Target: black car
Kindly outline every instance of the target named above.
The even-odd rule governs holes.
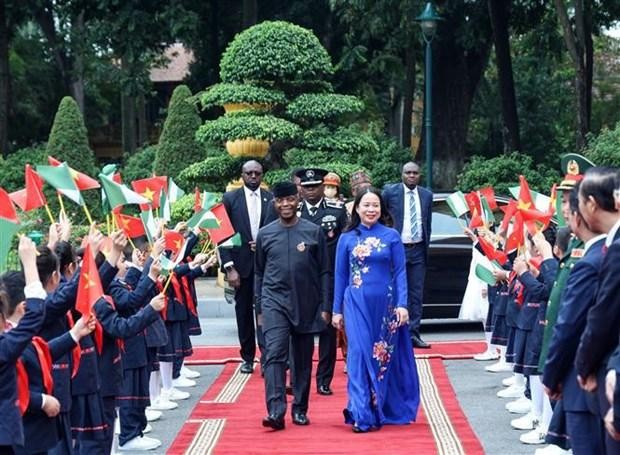
[[[458,318],[460,307],[467,285],[472,253],[472,241],[464,234],[463,227],[466,222],[457,220],[445,200],[451,193],[435,193],[433,202],[432,231],[426,275],[423,306],[423,319],[451,318]],[[497,197],[497,203],[502,204],[507,203],[509,199]]]

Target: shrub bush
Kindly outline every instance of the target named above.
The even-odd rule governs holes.
[[[61,161],[66,161],[69,166],[92,177],[96,177],[97,173],[97,169],[95,157],[93,152],[89,147],[87,131],[83,119],[76,102],[73,98],[66,96],[61,101],[53,123],[47,145],[47,154],[52,156]]]
[[[205,122],[199,129],[196,136],[200,142],[207,143],[221,143],[233,140],[251,138],[273,142],[281,140],[292,140],[301,135],[301,128],[297,125],[286,120],[269,115],[248,115],[248,113],[242,112],[222,116],[215,120]]]
[[[590,136],[588,144],[584,152],[585,156],[598,166],[603,166],[620,167],[620,122],[618,122],[613,129],[604,129],[596,136]]]
[[[166,175],[176,179],[180,172],[191,164],[206,158],[205,149],[196,141],[196,132],[202,123],[195,106],[190,100],[192,94],[188,87],[183,84],[175,88],[170,101],[168,112],[159,141],[155,161],[154,170],[159,175]]]
[[[214,106],[221,106],[227,103],[245,103],[266,104],[271,105],[278,104],[282,104],[286,102],[286,98],[280,90],[269,89],[248,84],[239,84],[221,83],[213,86],[206,90],[200,97],[200,101],[203,108],[208,108]]]
[[[131,181],[151,177],[153,173],[155,160],[158,146],[156,145],[150,145],[137,150],[132,154],[124,154],[123,161],[124,164],[121,170],[121,174],[124,182],[130,183]]]
[[[177,184],[189,191],[196,187],[212,192],[221,192],[226,186],[231,179],[240,176],[241,172],[241,166],[247,159],[237,159],[232,157],[227,154],[210,157],[200,162],[191,165],[179,174]]]
[[[361,112],[364,108],[364,104],[361,100],[354,96],[338,94],[319,94],[302,94],[286,107],[286,114],[294,120],[301,120],[305,119],[318,120],[323,120],[330,119],[347,114],[356,114]]]
[[[458,176],[457,189],[464,191],[470,191],[481,187],[492,186],[497,194],[510,195],[509,188],[519,185],[519,175],[524,175],[528,182],[531,189],[548,195],[552,186],[560,180],[560,173],[543,165],[535,166],[531,157],[517,152],[512,153],[489,159],[479,156],[474,156],[464,167],[462,173]]]
[[[47,164],[47,150],[45,144],[20,149],[8,155],[6,159],[0,156],[0,186],[8,192],[12,192],[24,188],[25,183],[24,181],[25,165],[30,164],[34,167],[39,164]]]

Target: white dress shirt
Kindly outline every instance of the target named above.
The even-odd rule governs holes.
[[[261,212],[262,206],[261,199],[260,188],[253,191],[244,185],[244,194],[250,222],[251,234],[254,241],[257,234],[260,226]]]
[[[423,240],[422,213],[420,200],[417,186],[411,191],[406,185],[402,184],[404,191],[404,201],[403,224],[401,235],[401,239],[403,243],[408,244]],[[412,230],[410,203],[411,192],[413,190],[413,194],[416,210],[416,221],[420,238],[416,239],[411,239],[411,228]]]

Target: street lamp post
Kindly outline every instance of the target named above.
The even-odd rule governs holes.
[[[431,44],[436,32],[438,21],[442,19],[437,13],[431,2],[427,2],[423,11],[415,20],[420,23],[426,45],[425,54],[425,106],[424,110],[425,142],[425,157],[426,163],[427,185],[429,189],[432,189],[433,183],[433,173],[432,175],[433,163],[432,120],[432,49]]]

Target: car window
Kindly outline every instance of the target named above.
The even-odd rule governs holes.
[[[464,236],[463,227],[466,223],[463,221],[458,221],[445,201],[434,201],[433,204],[432,229],[432,236],[442,236],[455,235]]]

